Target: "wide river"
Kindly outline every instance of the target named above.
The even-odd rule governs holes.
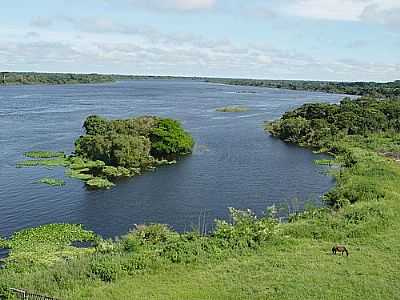
[[[308,150],[284,143],[263,132],[263,121],[278,118],[283,112],[307,102],[337,102],[343,95],[219,85],[187,80],[165,81],[151,80],[123,82],[95,85],[27,86],[14,86],[0,87],[0,235],[7,236],[18,230],[43,224],[63,222],[84,224],[85,228],[92,230],[106,237],[113,237],[127,232],[134,223],[165,223],[177,230],[189,230],[198,225],[200,217],[207,222],[209,229],[215,218],[227,218],[228,207],[249,208],[260,214],[271,204],[289,203],[292,209],[300,209],[305,201],[319,202],[320,196],[335,184],[333,179],[323,173],[324,168],[313,163],[319,156]],[[119,183],[113,189],[93,191],[87,190],[81,181],[67,178],[65,187],[50,187],[35,182],[45,176],[64,177],[64,169],[28,168],[19,169],[15,167],[17,162],[24,159],[23,153],[32,150],[60,150],[69,153],[73,150],[74,140],[82,134],[82,123],[86,116],[96,114],[112,118],[125,118],[143,115],[166,116],[179,119],[196,140],[195,153],[172,166],[165,167]],[[250,108],[247,113],[219,113],[214,109],[229,105],[244,105]]]

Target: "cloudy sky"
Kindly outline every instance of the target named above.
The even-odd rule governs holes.
[[[232,77],[283,79],[300,79],[354,81],[390,81],[400,78],[400,0],[34,0],[4,1],[0,5],[0,70],[21,71],[77,72]]]

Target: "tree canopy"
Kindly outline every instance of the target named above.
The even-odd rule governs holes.
[[[286,141],[290,142],[319,147],[325,141],[332,139],[338,135],[364,135],[372,132],[395,131],[400,131],[400,100],[375,99],[366,97],[362,97],[358,99],[345,98],[338,104],[325,104],[321,103],[309,104],[305,104],[299,108],[289,112],[285,113],[281,119],[267,124],[267,128],[273,135],[277,136]]]
[[[119,166],[127,168],[143,168],[151,165],[154,159],[175,158],[180,155],[184,155],[190,153],[194,144],[192,137],[184,130],[178,121],[170,119],[164,119],[150,116],[146,117],[141,117],[123,120],[108,120],[102,117],[93,115],[88,117],[85,121],[83,126],[87,134],[81,137],[75,141],[75,154],[86,159],[103,161],[106,165],[118,167]]]

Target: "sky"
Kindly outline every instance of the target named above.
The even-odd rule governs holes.
[[[400,79],[400,0],[34,0],[4,1],[0,5],[0,71],[15,71],[102,73],[249,78],[351,81],[390,81]]]

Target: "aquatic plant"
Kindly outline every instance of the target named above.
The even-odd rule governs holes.
[[[37,158],[35,159],[42,158],[60,158],[65,157],[65,153],[63,152],[45,151],[29,151],[31,152],[26,152],[23,154],[27,157],[32,158]]]
[[[71,178],[77,179],[85,181],[95,178],[94,177],[92,174],[85,173],[91,170],[88,168],[85,169],[78,169],[80,170],[69,169],[66,171],[66,175]]]
[[[314,163],[318,165],[326,165],[331,166],[334,162],[334,160],[328,159],[317,159],[319,160],[314,160]]]
[[[216,111],[219,112],[233,112],[231,113],[238,112],[245,112],[249,111],[249,108],[242,106],[225,106],[227,107],[216,108]]]
[[[114,183],[113,183],[108,180],[104,178],[95,177],[86,181],[86,185],[91,188],[102,189],[108,189],[114,186]]]
[[[87,249],[78,249],[69,245],[74,241],[96,241],[98,238],[93,232],[84,230],[81,225],[67,224],[50,224],[34,228],[22,230],[13,234],[10,239],[6,240],[6,244],[12,251],[6,261],[17,269],[24,269],[30,265],[43,264],[48,265],[67,256],[75,255]]]
[[[18,168],[27,167],[35,167],[39,166],[50,167],[58,167],[62,166],[65,167],[69,164],[67,159],[59,157],[60,158],[46,159],[42,159],[26,160],[18,162],[17,165]]]
[[[45,184],[52,186],[63,186],[65,185],[65,181],[61,179],[59,179],[46,177],[41,179],[37,182]]]

